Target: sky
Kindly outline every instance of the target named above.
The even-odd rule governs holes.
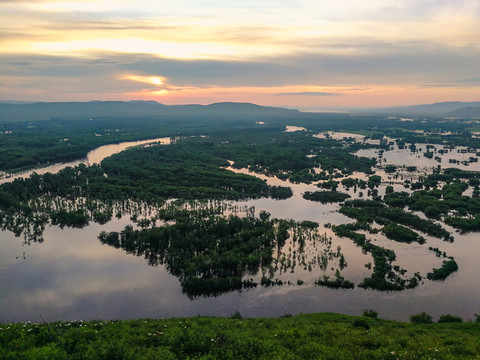
[[[234,1],[230,0],[98,0],[0,0],[0,100],[47,101],[132,100],[153,100],[166,104],[206,104],[223,101],[251,102],[263,105],[294,107],[309,109],[348,107],[378,107],[408,105],[449,101],[480,101],[480,0],[255,0]]]

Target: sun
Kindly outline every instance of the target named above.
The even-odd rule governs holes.
[[[161,85],[163,84],[163,80],[159,77],[151,77],[150,80],[151,83],[155,85]]]

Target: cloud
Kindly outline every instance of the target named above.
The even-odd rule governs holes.
[[[31,51],[47,50],[64,51],[83,51],[89,46],[112,51],[155,53],[168,57],[223,59],[230,57],[238,60],[290,55],[305,52],[325,54],[343,51],[352,55],[365,53],[373,49],[370,45],[396,47],[421,40],[429,45],[468,46],[478,49],[480,45],[479,11],[480,3],[471,0],[443,1],[420,0],[415,2],[403,0],[386,0],[381,2],[370,0],[360,2],[349,0],[327,3],[298,0],[281,2],[270,1],[257,5],[250,2],[234,3],[225,3],[218,1],[199,2],[181,0],[167,6],[161,1],[138,0],[134,2],[105,0],[62,2],[55,1],[23,2],[18,7],[8,4],[2,6],[4,30],[3,40],[18,39],[18,34],[23,34],[21,43],[13,42],[5,50],[22,48]],[[181,53],[171,44],[177,44],[186,49]],[[149,9],[142,14],[138,9]]]
[[[426,87],[476,87],[480,87],[480,77],[476,78],[471,78],[465,79],[453,80],[446,82],[434,82],[423,84]]]
[[[98,0],[65,1],[47,0],[0,0],[2,48],[0,52],[0,79],[6,88],[28,88],[35,93],[98,94],[102,91],[113,94],[158,90],[159,86],[147,79],[168,79],[162,89],[167,91],[188,92],[193,89],[226,89],[233,97],[236,88],[268,89],[270,95],[277,94],[278,101],[286,101],[290,96],[298,101],[340,101],[355,92],[361,97],[379,87],[420,88],[469,88],[472,93],[478,85],[480,50],[480,3],[476,0],[407,0],[314,2],[309,0],[221,1],[178,0],[173,3],[165,0]]]
[[[274,95],[287,96],[333,96],[340,95],[336,93],[320,92],[306,91],[304,92],[293,92],[277,93]]]
[[[88,52],[81,56],[63,56],[18,54],[8,54],[0,57],[0,74],[21,77],[51,77],[50,82],[55,82],[57,77],[73,78],[80,77],[90,77],[93,87],[95,75],[102,79],[115,78],[125,74],[148,77],[164,77],[177,86],[214,87],[256,86],[260,87],[301,85],[322,86],[343,86],[353,89],[368,87],[375,84],[436,84],[459,83],[458,79],[475,79],[480,75],[478,65],[480,52],[465,50],[456,50],[446,47],[436,47],[417,44],[403,46],[398,48],[373,45],[371,51],[353,56],[347,53],[329,54],[303,53],[248,61],[200,59],[168,59],[149,54],[128,54],[116,52],[96,51]],[[463,81],[466,86],[469,82]]]

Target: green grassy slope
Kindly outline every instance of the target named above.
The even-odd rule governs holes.
[[[205,317],[150,320],[67,322],[43,324],[0,324],[0,359],[7,359],[283,359],[480,359],[480,323],[413,324],[336,314],[324,313],[273,318],[243,319],[239,316],[230,318]]]

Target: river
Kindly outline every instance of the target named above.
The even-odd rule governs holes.
[[[54,174],[67,167],[74,167],[79,165],[82,163],[89,166],[95,164],[97,164],[107,157],[125,150],[131,147],[157,143],[160,144],[167,145],[171,143],[171,138],[167,137],[162,138],[158,138],[145,140],[124,142],[101,146],[89,152],[88,153],[85,159],[78,160],[66,163],[62,163],[54,164],[44,167],[14,174],[5,173],[1,173],[0,184],[10,182],[18,178],[28,178],[31,174],[36,173],[40,175],[50,172],[50,173]]]
[[[480,311],[480,298],[478,248],[478,234],[455,234],[455,243],[449,243],[427,236],[427,244],[421,245],[396,243],[379,236],[372,240],[381,245],[395,250],[399,265],[407,269],[409,274],[418,271],[424,273],[441,265],[441,261],[427,246],[437,247],[455,257],[460,269],[444,281],[432,282],[427,280],[416,289],[389,293],[356,288],[352,290],[334,290],[313,285],[313,281],[324,273],[318,269],[311,271],[297,270],[291,279],[301,276],[309,285],[287,285],[264,288],[259,287],[214,297],[191,300],[182,292],[178,279],[170,274],[163,266],[153,267],[148,265],[144,258],[127,254],[123,250],[100,244],[97,238],[100,231],[120,231],[131,222],[127,214],[104,225],[93,223],[82,229],[47,227],[44,233],[45,242],[26,245],[10,232],[0,231],[0,322],[21,321],[41,321],[41,316],[48,321],[65,320],[150,318],[207,315],[229,316],[237,310],[244,316],[279,316],[285,314],[320,312],[338,312],[355,315],[361,314],[364,309],[375,309],[384,319],[408,320],[409,316],[424,311],[435,317],[448,313],[470,319]],[[235,205],[254,206],[257,212],[263,210],[270,212],[273,217],[316,221],[320,223],[320,231],[332,236],[333,248],[340,246],[348,264],[342,272],[343,276],[357,284],[371,272],[364,265],[372,261],[371,255],[365,254],[348,239],[336,238],[330,229],[322,227],[326,223],[338,224],[352,221],[337,212],[338,205],[324,205],[303,199],[302,192],[318,189],[314,185],[290,184],[275,178],[260,176],[273,185],[291,185],[295,196],[286,200],[261,199],[231,203]],[[130,142],[98,148],[88,159],[88,163],[99,162],[105,157],[134,145]],[[169,143],[169,139],[154,139],[149,142]],[[381,186],[380,193],[384,192],[386,184]],[[359,195],[350,190],[352,196]]]

